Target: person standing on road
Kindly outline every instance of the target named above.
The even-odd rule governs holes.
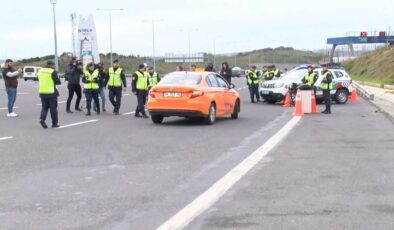
[[[312,65],[309,65],[308,67],[308,71],[304,76],[302,80],[302,83],[309,87],[313,88],[315,95],[316,93],[316,87],[314,87],[314,85],[318,78],[317,74],[314,71],[314,69]]]
[[[255,103],[255,96],[258,103],[259,101],[260,103],[260,98],[258,90],[259,88],[259,78],[257,75],[256,70],[256,66],[252,66],[251,70],[247,71],[246,76],[247,80],[247,84],[249,89],[251,99],[251,103]]]
[[[17,79],[22,73],[23,72],[21,68],[20,68],[16,70],[13,68],[13,60],[9,59],[7,59],[5,63],[5,66],[2,73],[5,84],[5,88],[8,99],[8,110],[7,117],[9,117],[13,118],[18,117],[18,113],[17,115],[13,110],[17,95],[18,79]]]
[[[82,62],[78,61],[76,57],[73,57],[67,68],[66,67],[65,77],[68,82],[68,97],[66,105],[66,112],[69,113],[73,113],[70,108],[71,102],[75,93],[77,97],[75,105],[75,111],[77,111],[81,112],[80,103],[82,96],[82,89],[80,83],[81,76],[83,73],[83,66]]]
[[[142,63],[138,67],[138,71],[135,72],[132,76],[132,90],[133,94],[137,96],[137,107],[135,113],[135,117],[138,118],[140,117],[145,118],[149,118],[146,114],[145,109],[145,105],[147,100],[148,92],[148,87],[150,84],[148,75],[144,73],[146,69]]]
[[[323,76],[322,81],[320,85],[320,87],[322,90],[326,108],[325,109],[322,113],[325,114],[331,114],[331,96],[330,92],[333,88],[333,81],[332,83],[333,77],[331,73],[328,69],[328,65],[327,64],[322,66],[323,67],[322,78]]]
[[[99,92],[99,70],[95,68],[94,63],[88,63],[84,72],[84,77],[83,75],[82,81],[84,84],[84,91],[83,89],[86,99],[87,111],[86,116],[90,116],[91,114],[91,110],[92,98],[94,101],[97,115],[101,114],[100,113]]]
[[[208,63],[208,64],[205,69],[206,72],[216,72],[216,71],[212,63]]]
[[[231,84],[232,70],[229,66],[227,62],[223,62],[222,64],[222,68],[220,72],[220,75],[224,77],[227,82]]]
[[[45,129],[49,128],[48,127],[45,121],[47,117],[48,109],[50,112],[52,123],[52,128],[56,128],[59,127],[58,120],[58,109],[57,111],[59,91],[56,89],[56,85],[60,85],[61,83],[60,79],[59,79],[57,71],[54,70],[55,63],[52,61],[48,61],[46,67],[39,70],[37,76],[39,83],[39,93],[41,100],[42,110],[41,108],[40,122],[41,126]]]
[[[159,76],[157,72],[155,72],[153,67],[149,67],[148,69],[148,73],[146,74],[148,74],[149,86],[149,90],[153,87],[157,85],[160,80]]]
[[[118,60],[114,60],[111,68],[109,68],[108,73],[108,78],[107,76],[108,82],[104,85],[108,85],[109,95],[109,99],[111,103],[114,107],[113,113],[116,115],[119,115],[119,111],[121,106],[122,90],[122,88],[125,93],[127,88],[127,87],[125,75],[123,69],[119,66],[119,62]]]
[[[273,79],[274,80],[276,80],[280,78],[281,77],[281,73],[280,69],[276,68],[276,66],[274,65],[272,65]]]
[[[103,63],[98,63],[100,64],[97,64],[96,68],[99,72],[98,80],[99,90],[99,96],[101,99],[101,108],[102,112],[106,112],[106,99],[105,84],[108,80],[107,79],[107,73],[104,72],[104,70]],[[96,104],[94,102],[93,105],[93,110],[97,112]]]

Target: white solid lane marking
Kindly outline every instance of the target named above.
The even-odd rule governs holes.
[[[20,92],[22,93],[17,93],[17,95],[28,95],[30,93],[26,92]]]
[[[266,142],[254,152],[234,168],[202,194],[159,227],[158,230],[175,230],[182,229],[197,217],[209,208],[217,201],[237,182],[257,164],[277,145],[285,138],[300,120],[302,117],[293,117],[287,124]]]
[[[1,136],[0,141],[9,140],[7,139],[11,139],[14,137],[10,136],[7,136],[9,137],[2,137]]]
[[[94,120],[90,120],[82,122],[75,123],[67,125],[61,126],[59,127],[60,129],[65,128],[76,126],[85,124],[90,123],[96,122],[100,120],[96,119],[92,119]]]
[[[136,113],[134,112],[129,112],[121,114],[125,116],[126,115],[131,115]]]
[[[7,107],[4,107],[0,108],[0,110],[7,110],[9,108]],[[19,107],[18,106],[14,106],[13,109],[19,109]]]

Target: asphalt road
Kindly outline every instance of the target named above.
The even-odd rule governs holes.
[[[239,120],[221,118],[212,126],[202,125],[200,121],[177,118],[166,119],[163,125],[154,125],[150,120],[136,119],[129,113],[135,110],[136,100],[129,92],[124,96],[121,112],[127,115],[115,116],[108,112],[99,116],[84,117],[84,113],[66,114],[64,102],[59,104],[59,119],[61,125],[85,123],[60,129],[43,130],[38,123],[40,103],[35,82],[21,82],[16,107],[20,117],[14,119],[0,118],[0,229],[156,229],[219,180],[275,134],[292,119],[291,110],[277,105],[259,104],[250,104],[244,79],[234,79],[235,83],[241,94],[241,112]],[[392,220],[394,216],[394,166],[393,147],[394,142],[393,123],[366,101],[361,100],[342,106],[333,105],[333,116],[314,115],[304,116],[291,133],[215,203],[210,204],[208,209],[190,222],[186,229],[370,229],[392,229]],[[64,84],[60,89],[60,103],[66,100],[67,88]],[[6,107],[3,95],[0,99],[0,107]],[[107,102],[107,111],[112,107]],[[13,138],[1,140],[4,136]]]

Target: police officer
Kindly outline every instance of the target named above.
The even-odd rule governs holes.
[[[112,65],[113,66],[109,68],[108,73],[107,81],[109,93],[109,99],[111,103],[114,107],[113,113],[116,115],[119,115],[120,105],[121,107],[122,90],[122,88],[125,93],[127,88],[125,75],[123,69],[119,66],[119,62],[118,60],[114,60]]]
[[[148,90],[150,84],[148,74],[145,73],[146,69],[146,67],[142,64],[141,63],[138,67],[138,71],[135,72],[132,76],[132,90],[133,94],[137,96],[137,107],[135,113],[135,117],[149,118],[146,114],[145,109],[145,105],[147,100]]]
[[[263,68],[261,72],[261,77],[262,81],[264,81],[268,80],[268,70],[267,66],[263,66]]]
[[[258,90],[259,88],[259,83],[260,81],[258,76],[257,75],[256,70],[256,66],[252,66],[251,70],[248,70],[246,74],[248,88],[249,88],[250,95],[251,99],[251,103],[255,103],[255,96],[257,100],[257,102],[260,102],[260,98]]]
[[[314,69],[312,65],[309,65],[308,67],[308,71],[304,76],[302,80],[302,83],[306,85],[312,89],[313,88],[316,95],[316,88],[314,86],[315,82],[316,82],[318,77],[316,73],[315,74]]]
[[[280,69],[276,68],[276,66],[274,65],[272,65],[273,76],[273,80],[276,80],[280,78],[281,74]]]
[[[328,69],[328,65],[323,65],[322,80],[320,87],[322,90],[326,108],[322,113],[325,114],[331,114],[331,97],[330,92],[333,88],[333,81],[332,83],[333,77],[331,73]]]
[[[149,85],[149,89],[157,85],[160,80],[157,72],[155,72],[153,67],[149,67],[148,70],[147,74],[148,74]]]
[[[95,68],[94,63],[88,63],[84,72],[84,77],[83,75],[82,81],[84,84],[84,89],[83,91],[85,95],[86,99],[87,111],[86,116],[90,116],[91,114],[91,110],[92,98],[94,101],[97,115],[101,114],[100,113],[99,92],[99,83],[98,85],[99,77],[99,70]]]
[[[108,77],[107,73],[105,73],[103,63],[100,63],[96,65],[96,68],[99,72],[98,82],[99,88],[99,96],[101,99],[101,110],[102,112],[106,112],[106,97],[104,84],[108,81],[107,77]],[[93,107],[94,111],[97,111],[96,105],[93,102]]]
[[[273,66],[267,66],[266,80],[274,80],[275,73],[273,69]]]
[[[56,128],[59,127],[58,120],[58,114],[57,107],[58,103],[57,98],[59,94],[56,88],[56,85],[60,85],[61,83],[60,79],[59,79],[57,71],[54,70],[55,63],[52,61],[48,61],[46,67],[39,70],[37,76],[39,83],[39,93],[41,100],[42,108],[40,118],[40,123],[43,128],[47,129],[48,127],[45,121],[47,117],[48,109],[50,112],[52,123],[52,128]]]

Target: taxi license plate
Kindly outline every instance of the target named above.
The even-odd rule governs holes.
[[[261,94],[266,95],[270,94],[269,93],[269,91],[267,90],[263,90],[262,89]]]
[[[181,93],[179,92],[165,92],[163,93],[164,97],[172,97],[176,98],[177,97],[181,97]]]

